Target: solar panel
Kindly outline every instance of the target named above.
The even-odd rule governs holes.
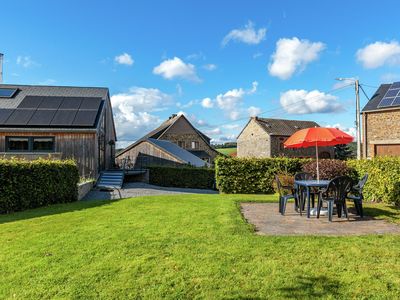
[[[399,96],[395,98],[392,104],[392,106],[396,106],[400,105],[400,96]]]
[[[18,108],[36,108],[39,106],[43,99],[41,96],[26,96],[18,106]]]
[[[12,109],[0,109],[0,124],[4,124],[5,122],[14,110]]]
[[[396,97],[397,96],[399,91],[400,91],[400,89],[389,89],[385,95],[386,98],[392,97]]]
[[[79,110],[74,119],[73,124],[75,126],[94,126],[95,124],[96,119],[98,111],[96,110]]]
[[[55,115],[52,121],[51,121],[50,125],[61,126],[66,126],[71,125],[74,120],[77,110],[58,110]]]
[[[400,82],[395,82],[391,85],[390,89],[400,88]]]
[[[80,106],[80,109],[85,109],[83,110],[89,109],[93,109],[98,110],[99,107],[101,103],[102,99],[100,98],[93,98],[89,97],[87,98],[83,98],[82,102]]]
[[[391,98],[383,98],[380,102],[378,106],[379,107],[384,107],[391,106],[392,103],[394,99],[393,97]]]
[[[28,125],[33,125],[38,126],[42,125],[43,126],[49,126],[56,112],[56,110],[44,109],[46,110],[41,109],[37,109],[31,118],[28,123]]]
[[[38,108],[41,109],[58,109],[60,105],[63,100],[63,97],[43,97],[43,101],[41,103]]]
[[[3,98],[10,98],[14,96],[14,95],[17,91],[17,89],[7,88],[0,88],[0,97]]]
[[[81,97],[64,97],[60,106],[59,109],[79,109],[80,105],[81,105],[82,99]]]
[[[16,109],[10,116],[7,120],[6,123],[8,125],[27,125],[28,121],[29,121],[35,111],[36,110],[28,109]]]

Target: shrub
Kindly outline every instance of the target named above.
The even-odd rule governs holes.
[[[351,170],[347,165],[345,161],[330,159],[323,159],[319,161],[319,176],[321,180],[329,180],[339,176],[351,175]],[[303,171],[312,174],[317,179],[317,163],[315,160],[307,163],[303,165]]]
[[[73,160],[55,161],[57,160],[46,160],[42,159],[31,161],[13,159],[9,160],[4,159],[0,159],[0,213],[5,213],[43,206],[56,203],[62,203],[76,201],[78,194],[77,184],[79,181],[79,173],[76,164]]]
[[[273,193],[274,191],[273,183],[275,174],[284,173],[293,175],[297,172],[301,171],[303,164],[309,161],[308,159],[292,158],[237,158],[219,157],[215,160],[216,170],[216,181],[218,189],[224,193],[245,193],[249,194],[260,193]]]
[[[369,176],[366,184],[364,188],[364,196],[366,200],[373,201],[381,201],[387,203],[400,205],[400,157],[377,157],[369,160],[365,159],[361,160],[348,160],[348,165],[356,171],[358,178],[362,178],[367,172]]]
[[[171,187],[191,188],[206,189],[215,189],[215,173],[214,169],[205,168],[183,167],[174,167],[154,166],[150,166],[149,169],[149,183],[160,186]]]

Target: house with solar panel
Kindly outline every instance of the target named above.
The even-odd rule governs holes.
[[[392,84],[382,84],[375,93],[362,110],[363,138],[363,156],[366,158],[371,158],[377,156],[400,156],[400,82],[395,82]]]
[[[81,176],[96,177],[103,170],[113,168],[115,161],[115,149],[116,135],[108,88],[20,85],[0,84],[0,157],[6,158],[15,157],[29,159],[44,158],[65,159],[70,158],[76,160]]]
[[[143,168],[150,165],[190,165],[198,167],[204,166],[212,164],[218,153],[210,144],[210,138],[194,127],[186,117],[182,113],[181,115],[173,114],[158,127],[144,136],[134,143],[119,152],[116,157],[118,165],[121,165],[123,160],[128,160],[133,167],[137,169]]]

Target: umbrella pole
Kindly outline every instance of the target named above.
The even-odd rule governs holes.
[[[319,158],[318,149],[318,145],[316,141],[316,153],[317,169],[317,179],[319,182]]]

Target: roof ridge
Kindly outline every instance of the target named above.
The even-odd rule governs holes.
[[[3,86],[12,86],[19,87],[17,86],[26,87],[44,87],[49,88],[53,87],[58,88],[71,88],[96,89],[109,89],[108,87],[96,86],[79,86],[61,85],[48,85],[30,84],[20,84],[0,83],[0,87]]]

